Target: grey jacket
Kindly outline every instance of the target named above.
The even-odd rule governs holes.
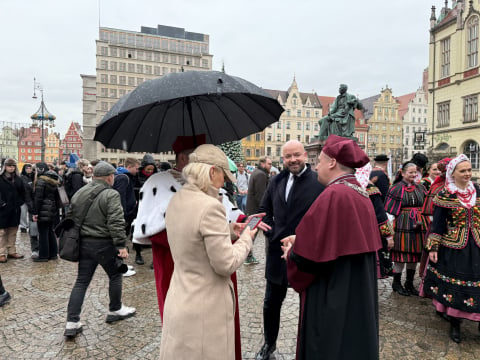
[[[92,182],[84,186],[75,193],[71,200],[71,203],[67,217],[71,217],[76,223],[81,221],[80,217],[83,210],[88,204],[89,193],[100,190],[102,188],[104,189],[93,201],[81,227],[80,232],[82,238],[95,238],[112,239],[115,246],[121,248],[125,247],[127,238],[125,230],[125,222],[119,193],[103,180],[95,179]]]

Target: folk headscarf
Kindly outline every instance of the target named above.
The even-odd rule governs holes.
[[[454,179],[452,175],[455,170],[456,166],[460,163],[466,161],[470,162],[469,158],[465,154],[460,154],[460,155],[450,161],[451,162],[447,165],[446,178],[446,187],[451,194],[456,194],[458,199],[462,205],[469,209],[475,205],[476,201],[476,190],[474,186],[472,181],[469,182],[465,190],[459,189],[456,185]]]
[[[370,162],[369,162],[361,168],[357,168],[355,174],[355,178],[356,176],[357,180],[364,189],[366,189],[369,183],[369,179],[372,168]]]

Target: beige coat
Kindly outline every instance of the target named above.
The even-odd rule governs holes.
[[[227,222],[224,207],[217,197],[218,191],[212,188],[210,195],[204,193],[195,186],[187,184],[173,197],[166,211],[166,226],[169,243],[175,265],[173,274],[166,299],[160,351],[160,359],[169,360],[193,360],[197,359],[212,360],[226,360],[235,358],[234,324],[235,302],[233,286],[229,276],[238,269],[246,258],[253,242],[249,236],[243,235],[232,245],[231,240],[231,230]]]

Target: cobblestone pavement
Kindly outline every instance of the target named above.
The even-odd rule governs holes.
[[[102,269],[98,269],[87,292],[81,317],[85,330],[73,341],[65,341],[63,336],[68,298],[76,276],[76,264],[60,260],[34,264],[29,257],[29,241],[27,235],[18,233],[19,252],[28,256],[21,260],[10,260],[5,264],[0,264],[0,274],[6,288],[12,295],[11,303],[0,309],[0,359],[32,359],[45,358],[70,359],[157,359],[161,334],[161,325],[155,291],[153,272],[150,268],[151,250],[144,250],[145,266],[135,266],[138,275],[123,279],[123,302],[138,309],[136,316],[111,325],[104,323],[108,307],[108,279]],[[449,324],[437,316],[429,300],[416,297],[403,297],[391,292],[390,280],[379,280],[380,322],[380,359],[480,359],[480,334],[477,329],[477,323],[464,321],[462,327],[462,344],[456,344],[450,340],[448,334]],[[264,237],[259,236],[255,245],[255,255],[261,264],[244,266],[238,271],[243,359],[253,359],[263,342],[262,309],[264,290]],[[282,311],[282,325],[276,351],[272,359],[294,359],[298,311],[298,296],[293,290],[289,290]],[[127,263],[134,264],[133,255]]]

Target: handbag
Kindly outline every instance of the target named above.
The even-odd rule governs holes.
[[[58,187],[58,191],[60,198],[61,201],[63,206],[68,205],[70,202],[67,194],[65,189],[63,185]]]
[[[71,217],[72,212],[56,226],[55,231],[56,234],[59,238],[59,255],[62,259],[73,262],[78,262],[80,255],[80,242],[81,238],[80,234],[80,230],[84,220],[95,198],[106,188],[101,189],[90,193],[87,200],[88,206],[85,207],[83,213],[79,214],[80,222],[75,222]]]

